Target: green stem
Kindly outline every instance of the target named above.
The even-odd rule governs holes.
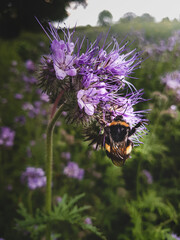
[[[53,163],[53,132],[55,124],[59,117],[62,111],[63,103],[58,109],[54,115],[52,117],[49,123],[47,128],[46,145],[46,175],[47,179],[46,188],[46,198],[45,207],[46,213],[50,214],[51,213],[52,197],[52,192],[51,187],[52,181]],[[48,223],[46,235],[46,240],[50,240],[50,226]]]
[[[33,192],[31,191],[29,191],[28,196],[28,209],[30,214],[33,215],[32,204],[32,196]]]
[[[136,178],[136,197],[138,198],[140,191],[140,184],[139,179],[140,175],[141,165],[142,161],[140,157],[140,160],[138,162],[137,172],[136,175],[137,173]]]

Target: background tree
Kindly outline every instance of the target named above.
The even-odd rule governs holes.
[[[142,21],[149,22],[154,22],[155,20],[154,16],[153,18],[149,13],[145,13],[140,17]]]
[[[107,10],[103,10],[103,11],[99,13],[98,18],[98,25],[103,26],[107,26],[111,24],[112,22],[113,17],[111,13]]]
[[[66,9],[72,1],[77,4],[81,4],[85,7],[87,5],[86,0],[12,0],[1,0],[0,13],[0,36],[10,37],[15,36],[23,29],[34,30],[39,29],[38,24],[36,24],[34,16],[41,20],[61,21],[68,16]]]
[[[136,14],[132,12],[128,12],[124,14],[122,18],[121,17],[119,21],[121,22],[125,22],[123,23],[129,22],[135,19],[136,18]]]
[[[167,17],[164,18],[160,21],[163,22],[169,22],[170,24],[170,19]]]

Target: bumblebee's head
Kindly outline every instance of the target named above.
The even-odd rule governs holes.
[[[115,121],[124,121],[123,118],[123,116],[121,115],[119,115],[115,117],[114,120]]]
[[[109,127],[109,131],[111,136],[113,140],[113,141],[118,142],[120,142],[124,140],[127,135],[128,131],[128,128],[126,126],[119,124],[115,124],[117,125],[112,125]]]

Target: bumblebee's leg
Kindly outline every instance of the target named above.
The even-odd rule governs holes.
[[[140,122],[137,124],[130,130],[128,135],[129,137],[135,133],[137,128],[139,128],[142,124],[142,122]]]

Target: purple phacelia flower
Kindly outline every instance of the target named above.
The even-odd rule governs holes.
[[[176,90],[180,89],[180,71],[173,71],[175,72],[168,73],[164,76],[161,79],[162,83],[165,83],[167,88],[169,89]]]
[[[62,197],[58,196],[55,198],[55,199],[57,203],[63,202],[62,201]]]
[[[119,44],[114,37],[111,42],[106,43],[106,39],[101,45],[102,38],[98,38],[92,43],[88,43],[84,49],[85,38],[81,41],[78,39],[74,39],[74,29],[71,33],[69,29],[61,29],[64,34],[63,41],[58,34],[57,30],[49,23],[50,35],[46,32],[50,40],[51,50],[50,54],[43,57],[39,70],[39,87],[49,96],[50,102],[54,103],[54,108],[58,108],[60,105],[64,105],[64,108],[67,114],[66,119],[70,122],[76,122],[81,123],[87,129],[86,134],[87,140],[92,140],[92,142],[105,148],[105,142],[107,126],[117,117],[119,116],[126,122],[130,129],[134,128],[130,135],[132,146],[142,143],[139,139],[146,133],[145,119],[144,114],[148,111],[144,110],[135,111],[134,106],[140,102],[146,101],[142,98],[143,90],[137,90],[128,80],[141,63],[140,53],[135,50],[128,50],[128,43],[123,44]]]
[[[83,179],[84,175],[84,169],[79,168],[78,164],[74,162],[68,162],[68,165],[64,168],[63,173],[67,176],[71,178],[75,178],[81,180]]]
[[[86,217],[88,218],[85,218],[84,223],[87,224],[92,225],[92,221],[90,217]]]
[[[32,104],[28,102],[26,102],[22,105],[22,109],[26,111],[27,111],[28,115],[30,118],[34,118],[38,115],[40,114],[42,115],[46,114],[46,111],[43,109],[42,109],[41,105],[42,107],[42,102],[40,101],[36,101]]]
[[[35,84],[37,81],[38,80],[34,77],[32,76],[28,77],[30,76],[23,75],[22,78],[25,83],[31,84]]]
[[[88,115],[93,115],[95,110],[95,109],[100,101],[100,100],[103,96],[103,94],[99,93],[102,90],[98,90],[95,88],[89,88],[88,90],[84,90],[82,89],[78,91],[77,96],[79,108],[82,110],[84,108],[85,113]]]
[[[69,161],[70,161],[71,157],[71,153],[69,152],[62,152],[61,155],[61,157]]]
[[[36,67],[33,61],[29,59],[30,60],[28,60],[25,62],[25,66],[28,71],[32,72],[36,70]]]
[[[19,100],[23,99],[24,96],[22,94],[18,93],[17,92],[14,96],[14,98]]]
[[[45,102],[49,102],[49,97],[46,93],[42,93],[40,96],[40,99]]]
[[[20,123],[20,125],[24,125],[26,123],[26,119],[25,116],[16,116],[14,119],[14,120],[16,123]]]
[[[32,152],[30,147],[28,146],[26,150],[27,157],[30,158],[32,157]]]
[[[16,60],[13,60],[11,63],[12,66],[15,67],[19,64],[18,63]]]
[[[14,131],[8,127],[4,126],[0,128],[0,145],[5,145],[3,146],[10,147],[14,145],[14,143],[15,131]]]
[[[77,72],[78,71],[74,68],[73,63],[74,60],[72,55],[71,54],[74,49],[74,43],[72,42],[65,42],[62,40],[59,41],[55,39],[56,40],[53,40],[51,45],[52,55],[51,55],[53,62],[53,64],[55,71],[57,79],[62,80],[68,75],[69,76],[75,76]]]
[[[176,240],[180,240],[180,238],[177,234],[173,233],[170,235]]]
[[[13,188],[12,184],[8,184],[6,187],[6,188],[8,191],[12,191],[13,189]]]
[[[167,73],[165,76],[161,77],[161,81],[166,85],[167,90],[171,90],[175,94],[177,101],[180,101],[180,71],[173,71],[175,72]]]
[[[143,171],[142,169],[142,173],[146,178],[148,184],[152,184],[153,182],[153,178],[150,172],[144,169]]]
[[[43,169],[39,168],[31,167],[27,167],[25,171],[22,173],[21,178],[21,182],[23,183],[27,183],[29,189],[33,190],[35,189],[44,187],[46,184],[46,177],[44,172]]]

